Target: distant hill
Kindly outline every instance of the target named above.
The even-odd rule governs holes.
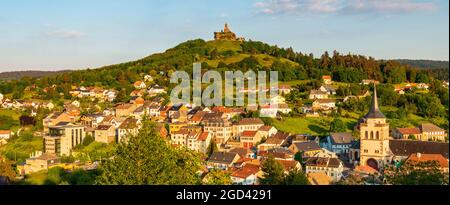
[[[449,61],[442,61],[424,60],[418,60],[400,59],[396,59],[395,61],[405,65],[409,65],[412,67],[414,67],[426,69],[449,69]]]
[[[20,79],[24,77],[39,78],[44,77],[61,74],[66,73],[71,71],[69,70],[64,70],[60,71],[18,71],[6,72],[0,73],[0,80],[9,80]]]

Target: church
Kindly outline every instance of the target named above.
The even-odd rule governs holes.
[[[223,30],[219,32],[215,32],[214,35],[214,39],[216,40],[220,40],[237,41],[245,41],[245,39],[241,37],[238,38],[235,33],[232,32],[227,23],[226,22]]]
[[[374,85],[374,93],[372,97],[372,104],[370,110],[361,121],[359,125],[360,137],[359,149],[357,148],[350,152],[350,157],[351,161],[359,161],[359,166],[369,166],[377,170],[381,170],[387,165],[402,161],[409,157],[410,155],[419,153],[424,154],[440,154],[448,160],[449,156],[449,144],[447,143],[409,140],[396,140],[391,137],[389,125],[385,116],[380,110],[378,100],[376,85]]]

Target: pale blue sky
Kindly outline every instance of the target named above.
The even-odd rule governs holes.
[[[291,46],[297,51],[318,55],[326,51],[338,50],[342,53],[352,53],[373,56],[378,59],[403,58],[449,60],[449,19],[448,0],[322,0],[149,0],[1,0],[0,5],[0,72],[5,71],[37,69],[44,70],[53,70],[95,67],[138,59],[153,53],[163,51],[189,39],[201,38],[211,40],[214,32],[222,29],[224,22],[228,22],[235,33],[248,39],[257,40],[285,47]]]

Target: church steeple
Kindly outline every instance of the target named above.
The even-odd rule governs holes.
[[[365,117],[366,119],[371,118],[385,118],[384,114],[380,111],[378,101],[377,91],[376,84],[374,84],[374,92],[372,98],[372,104],[369,112]]]

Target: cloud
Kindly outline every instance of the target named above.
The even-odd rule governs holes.
[[[411,0],[266,0],[255,3],[253,7],[257,8],[259,13],[264,14],[342,14],[365,14],[369,13],[382,14],[411,13],[413,12],[430,11],[435,10],[437,6],[433,3],[429,2],[422,2]]]
[[[60,38],[73,39],[79,38],[85,36],[85,34],[81,32],[74,30],[55,30],[53,31],[45,33],[50,37]]]

